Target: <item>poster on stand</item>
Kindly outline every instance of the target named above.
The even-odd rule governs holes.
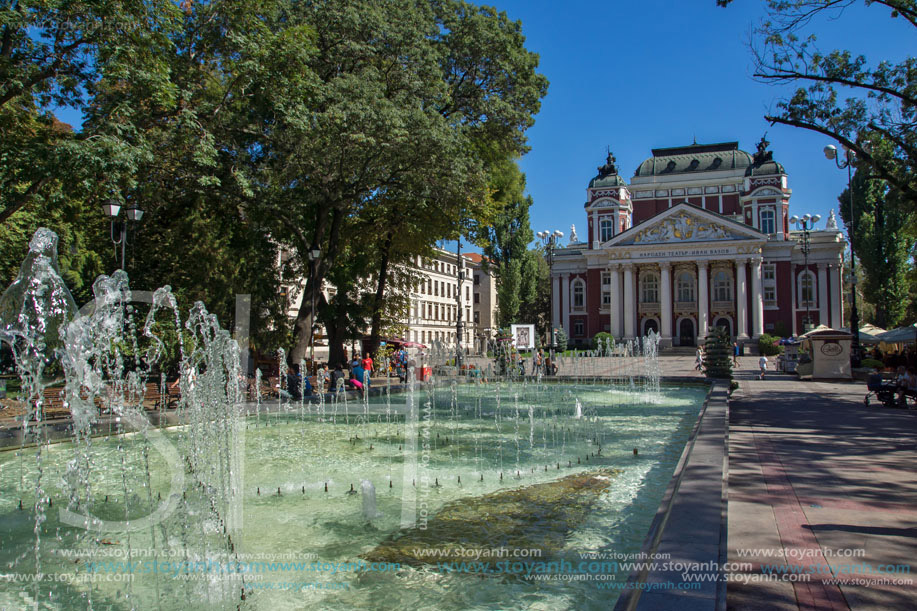
[[[526,350],[535,348],[535,325],[531,324],[527,325],[515,324],[511,326],[511,331],[514,347],[518,350]]]

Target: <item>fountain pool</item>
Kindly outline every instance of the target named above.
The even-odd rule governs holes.
[[[35,607],[37,591],[41,608],[185,609],[190,608],[295,609],[411,608],[462,609],[531,608],[609,608],[630,571],[578,565],[590,554],[616,553],[621,560],[638,551],[706,395],[705,387],[664,387],[655,396],[603,384],[499,383],[432,387],[357,403],[292,404],[278,412],[245,416],[236,449],[242,453],[238,521],[229,531],[229,548],[203,486],[189,476],[177,510],[161,523],[127,533],[101,526],[87,530],[62,523],[58,511],[73,493],[71,464],[82,451],[77,443],[46,445],[42,461],[43,491],[52,502],[40,527],[42,584],[35,589],[0,581],[0,608]],[[81,507],[102,521],[138,520],[171,491],[171,467],[142,434],[92,439],[93,494]],[[534,529],[553,534],[550,546],[538,535],[512,538],[497,529],[483,541],[474,539],[493,517],[479,506],[492,500],[497,513],[509,506],[498,495],[517,490],[542,492],[537,486],[588,473],[602,473],[611,481],[576,520],[563,527],[551,522],[557,500],[532,505]],[[0,453],[0,561],[6,574],[34,576],[34,481],[39,471],[27,449]],[[447,559],[402,559],[373,552],[397,535],[431,537],[454,551]],[[182,454],[194,440],[187,427],[167,431],[164,438]],[[486,549],[491,556],[483,571],[473,555]],[[476,518],[453,519],[463,507],[469,507]]]

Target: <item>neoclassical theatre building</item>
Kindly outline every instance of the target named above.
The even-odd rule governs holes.
[[[617,339],[631,339],[653,330],[661,335],[662,346],[693,346],[703,342],[711,326],[723,326],[739,343],[766,333],[785,335],[803,333],[807,323],[843,327],[843,257],[845,243],[833,213],[809,233],[807,242],[800,226],[791,224],[789,206],[791,191],[784,167],[774,159],[763,137],[753,155],[739,149],[737,142],[653,149],[652,156],[639,165],[629,184],[619,175],[612,153],[588,185],[585,205],[586,229],[580,237],[572,227],[569,245],[556,249],[552,268],[554,328],[563,327],[573,344],[584,345],[598,332],[607,331]]]

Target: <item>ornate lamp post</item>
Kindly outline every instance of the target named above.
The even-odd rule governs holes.
[[[121,245],[121,252],[120,269],[126,269],[126,248],[128,229],[128,222],[136,222],[140,221],[144,213],[139,207],[133,206],[125,210],[125,220],[117,222],[119,226],[116,238],[115,224],[115,220],[118,216],[121,208],[120,204],[117,200],[111,199],[104,202],[102,206],[104,214],[111,218],[110,233],[111,239],[116,248],[115,251],[116,265],[117,263],[117,246]]]
[[[810,232],[821,217],[818,215],[811,216],[807,213],[801,218],[795,215],[790,218],[790,223],[796,225],[798,224],[803,233],[802,249],[804,256],[804,262],[807,278],[811,279],[811,272],[808,267],[808,255],[810,251]],[[814,297],[814,286],[810,279],[807,285],[808,289],[808,294],[803,296],[806,302],[806,320],[804,326],[804,332],[811,330],[811,323],[810,306],[811,302]]]
[[[554,251],[558,246],[558,241],[563,238],[564,234],[560,230],[548,231],[537,232],[537,237],[541,240],[544,247],[545,247],[546,259],[549,266],[550,288],[550,296],[549,319],[548,323],[550,348],[553,354],[554,344],[553,311],[554,301],[553,288],[554,284],[552,270],[553,272]]]
[[[316,370],[314,355],[314,338],[317,327],[315,306],[316,300],[316,291],[314,286],[310,289],[311,295],[311,320],[310,343],[310,354],[311,368],[313,375]],[[316,268],[321,256],[321,249],[315,248],[308,252],[308,259],[313,267],[312,274],[312,278],[316,277]]]
[[[852,186],[852,176],[851,165],[856,156],[853,151],[844,146],[845,157],[842,162],[837,155],[837,148],[833,145],[826,145],[823,150],[827,159],[835,161],[836,166],[840,169],[846,169],[848,175],[849,215],[848,236],[851,254],[851,269],[850,273],[851,289],[851,332],[853,336],[851,347],[851,367],[858,367],[860,363],[859,328],[859,318],[856,297],[856,269],[854,252],[853,235],[855,229],[854,198]]]

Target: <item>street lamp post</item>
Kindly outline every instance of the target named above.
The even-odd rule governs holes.
[[[128,229],[128,222],[139,222],[145,212],[138,207],[132,206],[125,210],[125,220],[119,221],[118,236],[116,239],[115,224],[115,219],[118,217],[121,207],[120,203],[116,200],[112,199],[104,202],[102,208],[105,215],[109,217],[111,221],[110,230],[110,236],[112,241],[116,248],[115,253],[116,264],[118,263],[117,256],[117,246],[121,245],[121,252],[120,269],[126,269],[126,249]]]
[[[457,258],[456,262],[457,276],[457,283],[456,300],[457,304],[456,327],[456,372],[460,374],[462,365],[462,336],[463,330],[462,307],[462,300],[461,295],[464,276],[464,271],[463,260],[461,254],[461,236],[457,240]]]
[[[854,196],[852,185],[852,173],[851,169],[852,163],[855,158],[855,152],[844,146],[845,157],[843,161],[838,158],[836,146],[832,145],[826,145],[823,150],[827,159],[835,161],[836,166],[840,169],[846,169],[848,176],[849,214],[848,237],[850,243],[851,259],[851,322],[850,326],[853,337],[851,344],[851,367],[858,367],[860,363],[859,328],[859,319],[856,296],[856,268],[854,252],[853,234],[855,229]]]
[[[821,217],[817,214],[813,216],[806,214],[801,218],[795,215],[790,218],[790,223],[795,225],[798,224],[803,233],[802,249],[804,256],[804,265],[809,282],[807,283],[808,293],[803,295],[806,305],[806,318],[804,326],[804,332],[810,330],[811,324],[810,304],[814,296],[814,283],[811,282],[811,272],[808,267],[808,255],[810,251],[810,232]]]
[[[310,341],[310,353],[311,369],[313,373],[316,371],[314,353],[314,338],[317,327],[316,320],[316,291],[315,286],[310,287],[311,299],[311,318]],[[321,256],[321,250],[317,248],[308,251],[308,258],[312,267],[311,273],[313,280],[317,275],[316,267]]]
[[[552,357],[553,359],[554,341],[553,314],[554,299],[553,288],[554,284],[552,275],[554,258],[554,250],[558,245],[558,241],[565,235],[560,230],[554,230],[553,232],[545,230],[537,233],[537,237],[541,240],[545,248],[546,258],[549,267],[550,289],[550,299],[548,328],[549,332],[548,337]]]

